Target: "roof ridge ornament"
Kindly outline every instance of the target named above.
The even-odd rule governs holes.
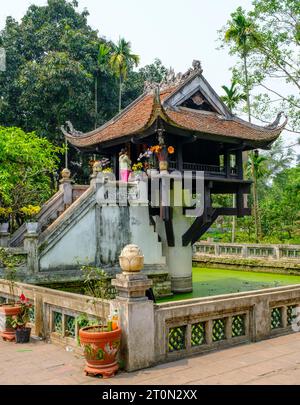
[[[67,135],[78,136],[76,137],[83,135],[83,133],[82,132],[75,129],[71,121],[65,121],[66,127],[63,125],[60,127],[62,132],[66,137]]]
[[[277,115],[274,121],[271,123],[265,126],[264,128],[269,129],[276,129],[278,126],[280,122],[282,116],[284,116],[286,121],[287,121],[287,117],[285,113],[282,111],[280,111]]]
[[[180,85],[191,77],[197,74],[201,74],[203,71],[200,60],[193,60],[192,67],[187,70],[184,74],[180,72],[175,74],[174,68],[170,67],[166,75],[163,80],[159,83],[151,81],[144,81],[144,92],[149,93],[153,92],[158,85],[162,91],[163,90]]]

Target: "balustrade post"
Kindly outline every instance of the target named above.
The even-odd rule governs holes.
[[[60,191],[63,191],[64,195],[64,207],[67,208],[72,204],[73,200],[73,196],[72,181],[70,177],[71,173],[69,169],[66,168],[61,171],[62,178],[60,181]]]
[[[214,247],[215,251],[215,255],[218,256],[220,255],[220,245],[217,243],[215,243]]]
[[[27,255],[27,270],[32,273],[35,273],[39,271],[38,252],[38,234],[36,233],[26,233],[24,239],[24,250],[26,251]]]
[[[34,304],[35,324],[35,328],[34,328],[36,336],[43,337],[45,336],[44,325],[43,303],[43,299],[41,294],[36,293],[34,297]]]
[[[117,274],[116,279],[112,279],[112,285],[116,287],[117,293],[116,299],[111,302],[112,310],[118,309],[120,318],[120,325],[122,330],[121,355],[125,362],[125,370],[132,371],[148,367],[154,364],[154,337],[155,333],[154,324],[154,303],[146,297],[146,291],[151,286],[152,282],[146,275],[139,273],[143,266],[143,256],[139,248],[135,245],[127,245],[123,250],[120,257],[120,263],[123,273]]]
[[[0,247],[8,247],[9,245],[10,237],[10,233],[8,232],[0,232]]]

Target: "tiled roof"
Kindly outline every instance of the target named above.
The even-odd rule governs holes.
[[[154,106],[154,99],[153,94],[144,94],[130,105],[118,115],[99,128],[83,135],[75,136],[69,135],[67,137],[70,143],[76,146],[81,147],[89,146],[108,141],[113,139],[131,135],[141,132],[147,125],[151,119]],[[173,88],[160,93],[160,98],[161,102],[175,89]]]
[[[274,129],[270,129],[251,124],[233,117],[232,119],[227,119],[215,113],[209,113],[197,110],[193,110],[185,108],[180,108],[177,110],[168,110],[167,113],[168,117],[173,121],[173,123],[182,128],[202,133],[205,133],[254,141],[271,141],[279,136],[283,128],[281,126]]]
[[[164,100],[177,90],[177,86],[161,91],[159,107],[155,102],[155,96],[152,94],[144,94],[136,100],[119,114],[102,126],[88,133],[80,135],[74,135],[68,134],[67,138],[70,143],[78,147],[87,147],[107,142],[114,139],[128,137],[142,132],[150,126],[155,118],[159,116],[173,126],[196,132],[201,136],[201,133],[212,134],[226,137],[237,138],[247,141],[256,142],[258,144],[267,144],[277,138],[283,129],[285,124],[275,128],[267,128],[254,125],[233,116],[229,119],[216,113],[180,107],[176,109],[164,109],[162,106]]]

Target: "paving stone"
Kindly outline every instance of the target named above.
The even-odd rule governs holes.
[[[169,384],[173,385],[180,384],[186,385],[191,384],[201,385],[206,384],[296,384],[300,384],[300,333],[278,337],[260,342],[237,346],[224,350],[213,352],[159,365],[132,373],[120,372],[114,378],[106,379],[87,377],[84,372],[84,358],[72,352],[67,352],[63,347],[41,341],[22,345],[0,341],[0,384],[41,385],[117,385],[138,384],[154,385]],[[18,367],[14,367],[16,363]]]

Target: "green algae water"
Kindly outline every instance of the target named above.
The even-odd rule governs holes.
[[[248,291],[282,286],[287,285],[300,284],[300,275],[295,275],[272,273],[255,272],[247,271],[222,269],[208,268],[193,267],[193,293],[174,294],[173,296],[162,298],[157,298],[158,303],[194,298]],[[84,294],[84,285],[82,281],[73,281],[75,282],[43,284],[46,287],[79,294]]]
[[[270,273],[254,272],[222,269],[206,268],[193,267],[193,292],[189,293],[175,294],[171,297],[157,299],[157,303],[172,301],[202,297],[225,294],[269,288],[295,284],[300,284],[300,275],[291,275]]]

